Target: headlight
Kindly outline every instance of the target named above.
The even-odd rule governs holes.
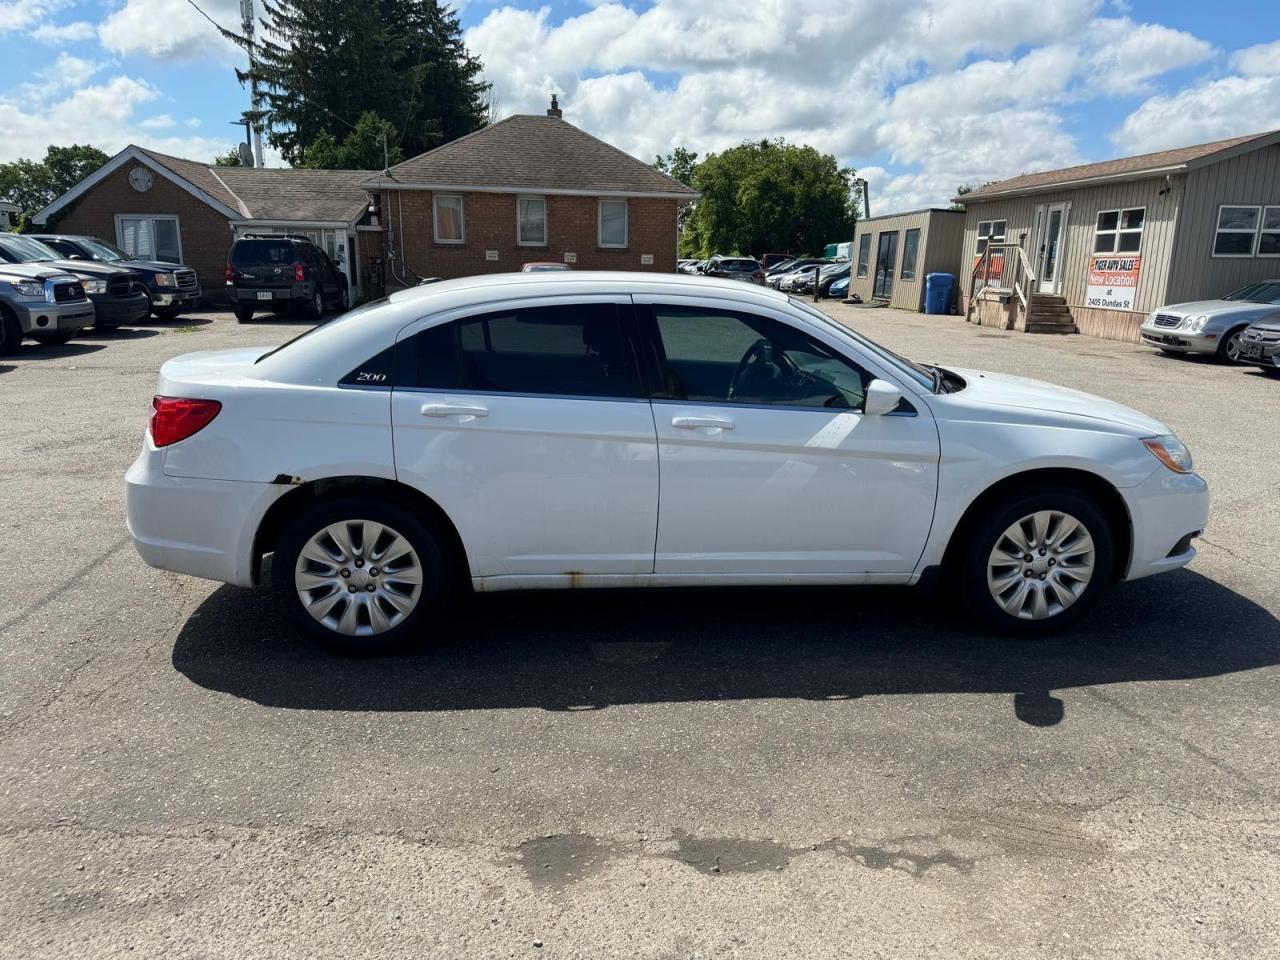
[[[1208,319],[1207,316],[1201,315],[1190,319],[1189,321],[1185,321],[1184,330],[1189,333],[1195,334],[1200,332],[1204,327]]]
[[[1185,445],[1174,436],[1170,435],[1142,439],[1142,442],[1150,452],[1168,468],[1177,473],[1190,473],[1193,469],[1193,463],[1191,453]]]
[[[83,281],[83,286],[85,290],[86,294],[102,294],[107,292],[107,281],[98,279],[100,280],[87,280]]]
[[[168,287],[175,286],[175,279],[173,274],[165,273],[159,273],[155,275],[155,282],[158,287]]]
[[[44,299],[45,295],[43,283],[36,281],[12,281],[11,285],[19,295],[29,298],[35,298]]]

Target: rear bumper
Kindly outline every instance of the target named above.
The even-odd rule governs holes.
[[[24,335],[80,330],[94,322],[95,316],[93,304],[88,300],[76,302],[57,304],[33,301],[20,301],[9,303],[18,317]]]
[[[145,292],[140,291],[127,297],[113,297],[106,295],[92,297],[95,314],[95,320],[113,324],[120,324],[138,321],[146,317],[150,310],[150,298]]]
[[[1145,482],[1133,487],[1121,488],[1120,492],[1126,502],[1133,525],[1133,541],[1129,566],[1123,579],[1132,580],[1183,567],[1195,557],[1196,551],[1190,540],[1206,528],[1209,511],[1209,496],[1206,482],[1197,474],[1176,474],[1161,466]]]
[[[289,488],[267,483],[169,477],[163,471],[165,452],[153,445],[148,433],[141,454],[126,473],[127,525],[137,551],[148,566],[242,586],[253,585],[253,540],[267,509]]]
[[[305,281],[286,287],[250,287],[227,285],[227,292],[229,299],[236,304],[269,306],[273,303],[302,302],[310,302],[314,285],[312,281]],[[264,298],[259,294],[270,294],[269,298]]]

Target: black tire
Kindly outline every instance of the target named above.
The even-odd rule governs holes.
[[[350,308],[350,297],[348,285],[345,283],[341,285],[339,297],[338,310],[339,313],[346,313]]]
[[[1247,325],[1242,325],[1227,332],[1221,339],[1214,355],[1217,362],[1222,363],[1239,363],[1239,339],[1247,328]],[[1230,347],[1234,340],[1235,346],[1235,356],[1231,356]]]
[[[286,605],[292,618],[305,635],[329,649],[348,655],[371,655],[389,652],[441,633],[456,577],[447,564],[448,553],[442,537],[428,525],[397,505],[369,497],[351,496],[323,500],[307,508],[289,524],[277,545],[272,562],[273,588]],[[383,632],[357,636],[347,635],[322,623],[309,613],[295,585],[294,578],[300,555],[312,537],[331,525],[360,520],[372,521],[390,528],[404,538],[417,556],[422,581],[415,605],[398,623]],[[348,559],[345,569],[352,573],[354,560]],[[375,569],[371,563],[363,572],[370,573]],[[320,593],[319,600],[335,595]],[[364,600],[358,589],[351,592]]]
[[[28,334],[32,339],[41,344],[47,346],[59,346],[67,344],[75,335],[77,331],[71,331],[62,330],[58,331],[43,333],[34,333]]]
[[[1276,377],[1280,376],[1280,367],[1270,366],[1259,366],[1259,369],[1270,376]]]
[[[252,307],[237,306],[232,309],[238,323],[247,323],[251,321],[254,315],[254,311]]]
[[[163,321],[171,321],[177,318],[180,313],[180,308],[174,307],[153,307],[151,311],[156,318]]]
[[[318,284],[306,309],[307,316],[318,322],[324,317],[324,307],[323,294]]]
[[[0,356],[9,356],[17,352],[23,339],[23,334],[20,322],[15,314],[8,308],[0,303]]]
[[[1114,538],[1107,518],[1092,497],[1070,486],[1053,486],[1016,494],[993,507],[972,527],[967,541],[958,552],[956,569],[951,572],[963,607],[978,622],[999,632],[1034,636],[1053,633],[1065,628],[1087,615],[1111,581],[1114,562]],[[1065,608],[1043,619],[1023,619],[1008,612],[997,602],[988,583],[988,565],[993,552],[1007,530],[1021,519],[1041,511],[1058,511],[1078,521],[1093,540],[1093,572],[1081,593]],[[1040,565],[1049,562],[1035,549],[1032,563]],[[1028,577],[1023,578],[1033,581],[1042,579],[1037,572]],[[1053,581],[1049,581],[1050,590],[1040,589],[1047,594],[1051,594]],[[1021,562],[1015,560],[1010,567],[1021,566]],[[1010,584],[1011,590],[1017,586],[1016,580]]]
[[[95,321],[92,328],[99,333],[111,333],[116,331],[123,325],[119,322],[103,323]]]

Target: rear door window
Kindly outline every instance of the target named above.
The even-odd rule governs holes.
[[[417,361],[417,384],[420,388],[572,397],[633,398],[643,396],[630,343],[624,338],[617,308],[614,304],[578,304],[499,311],[457,321],[423,331],[414,337],[414,351]]]
[[[282,265],[294,263],[294,253],[292,244],[284,240],[251,239],[238,241],[234,246],[232,252],[232,263],[236,266],[250,266],[266,264]]]

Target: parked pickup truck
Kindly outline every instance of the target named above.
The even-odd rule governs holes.
[[[25,336],[44,344],[63,344],[94,320],[94,308],[78,278],[63,271],[37,263],[12,263],[0,258],[0,355],[13,354]]]
[[[167,320],[175,318],[179,313],[196,305],[202,294],[195,270],[183,264],[137,259],[109,242],[95,237],[61,234],[31,234],[33,238],[52,248],[67,260],[87,260],[130,269],[137,273],[146,287],[151,301],[151,312],[158,318]]]
[[[93,303],[95,314],[93,325],[100,330],[113,330],[124,324],[136,322],[146,317],[150,309],[150,301],[145,287],[136,273],[119,267],[88,261],[62,259],[60,254],[49,247],[25,235],[11,234],[0,234],[0,258],[11,262],[42,263],[79,278]]]

